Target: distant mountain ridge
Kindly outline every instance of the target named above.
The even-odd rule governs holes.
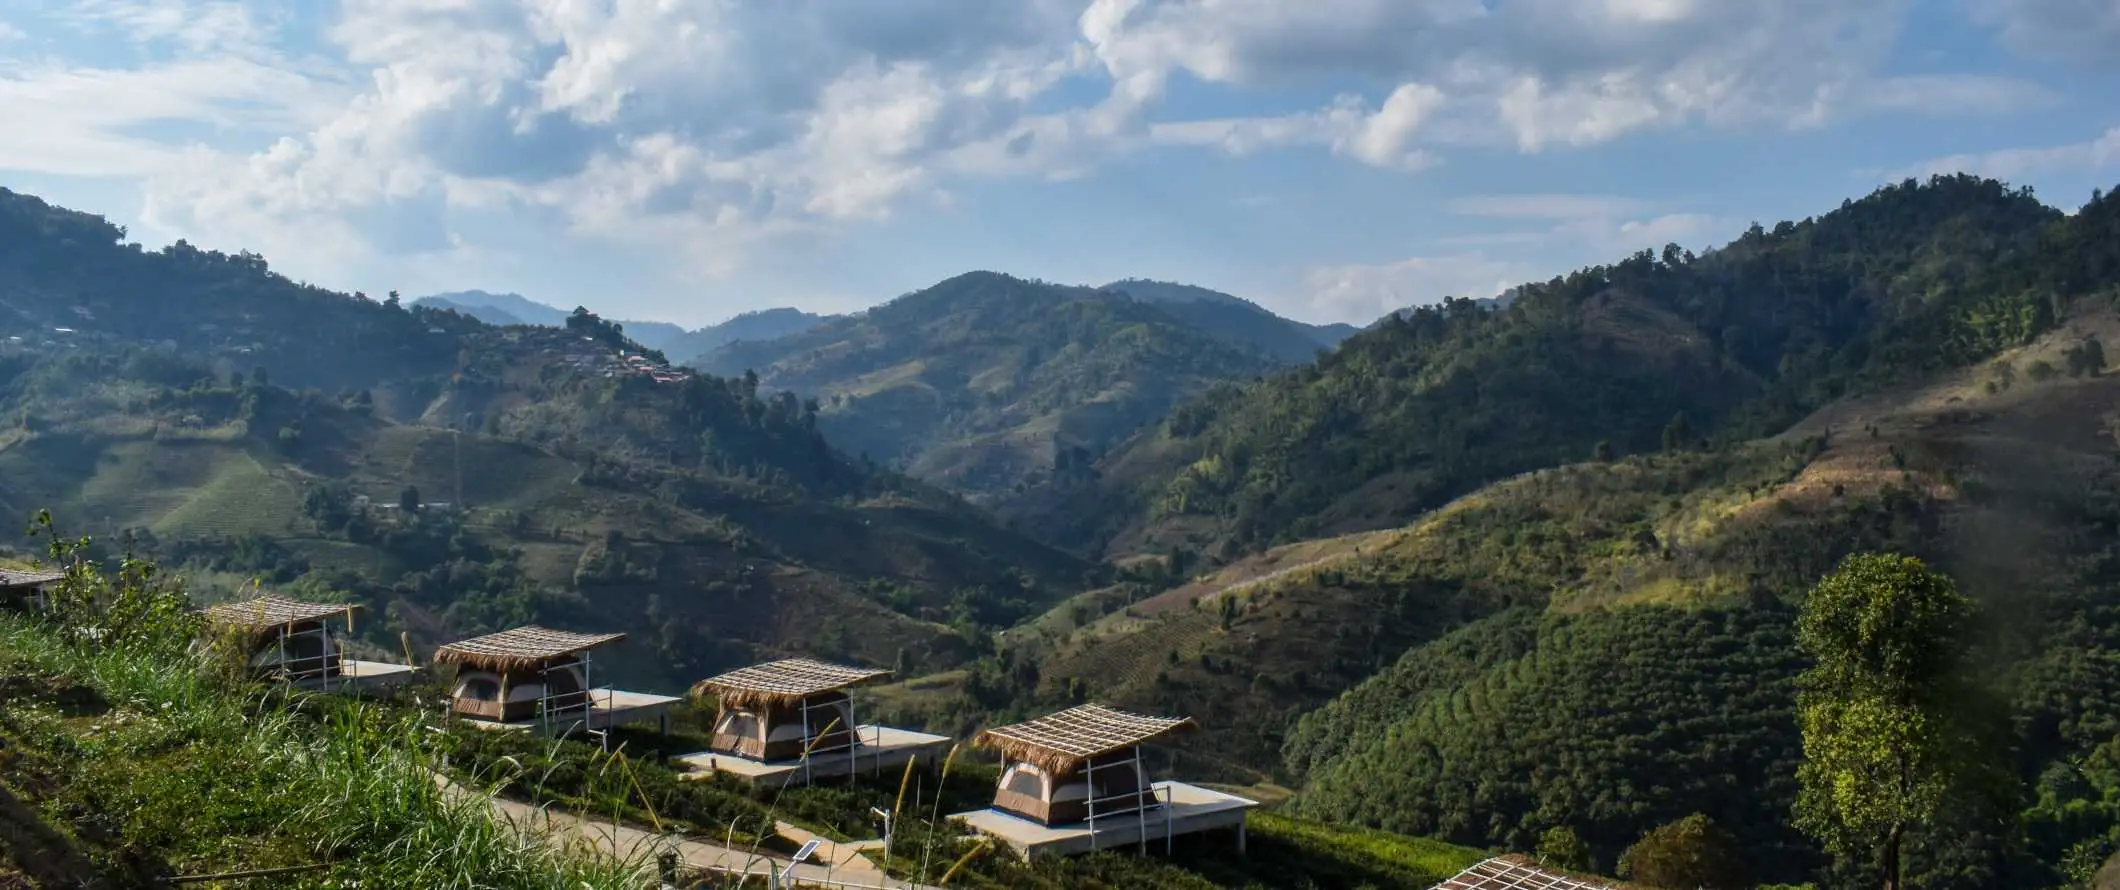
[[[695,367],[733,376],[756,371],[763,386],[791,391],[820,401],[819,429],[841,449],[898,465],[918,477],[975,497],[996,499],[1025,484],[1084,468],[1092,457],[1159,417],[1172,405],[1218,383],[1243,379],[1314,356],[1321,344],[1265,311],[1232,297],[1176,303],[1141,298],[1126,292],[1026,280],[991,272],[973,271],[857,314],[837,317],[790,337],[730,343],[694,361]]]
[[[1125,279],[1098,288],[1099,292],[1118,293],[1155,305],[1183,321],[1213,332],[1245,342],[1284,362],[1297,363],[1312,360],[1319,349],[1333,347],[1359,329],[1347,324],[1313,325],[1281,317],[1248,300],[1199,286],[1142,279]]]
[[[744,312],[722,323],[692,330],[668,322],[616,320],[628,337],[643,346],[679,358],[697,356],[732,341],[769,339],[800,332],[830,317],[785,307]],[[454,311],[496,326],[519,325],[562,327],[571,312],[512,293],[491,293],[479,289],[433,294],[410,301],[414,305]]]

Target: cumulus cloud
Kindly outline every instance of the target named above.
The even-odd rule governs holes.
[[[2004,180],[2019,179],[2031,174],[2063,170],[2088,171],[2103,171],[2120,168],[2120,126],[2115,126],[2097,137],[2083,142],[2053,146],[2013,148],[1974,154],[1960,154],[1937,158],[1897,172],[1894,178],[1965,172]]]
[[[1414,257],[1386,263],[1337,265],[1312,269],[1303,280],[1311,314],[1338,319],[1377,318],[1397,309],[1439,302],[1445,297],[1490,298],[1537,275],[1536,267],[1521,261],[1495,257],[1481,251]]]
[[[482,212],[537,216],[582,236],[683,245],[680,255],[707,272],[732,268],[766,239],[882,220],[982,177],[1080,177],[1124,155],[1153,150],[1315,151],[1384,170],[1419,171],[1469,147],[1551,152],[1678,124],[1808,126],[1858,112],[1997,112],[2053,99],[2038,87],[1997,77],[1880,75],[1912,0],[1718,3],[1696,0],[910,0],[865,5],[819,0],[344,0],[322,25],[265,0],[83,0],[52,13],[60,27],[120,37],[141,52],[135,67],[0,63],[0,102],[41,124],[37,134],[0,133],[0,168],[145,179],[149,222],[203,239],[269,246],[295,257],[333,255],[339,261],[468,249],[453,219]],[[2031,42],[2059,29],[2101,35],[2096,5],[2068,0],[1972,0],[2007,40]],[[1320,97],[1285,113],[1189,120],[1169,101],[1180,78],[1218,89]],[[1641,207],[1565,216],[1551,208],[1512,216],[1554,222],[1591,215],[1616,233]],[[156,128],[181,122],[181,138]]]
[[[1265,150],[1298,146],[1322,146],[1376,167],[1418,169],[1432,162],[1432,155],[1414,143],[1424,124],[1445,99],[1439,89],[1423,84],[1404,84],[1393,90],[1381,107],[1371,112],[1362,97],[1342,94],[1323,110],[1282,116],[1216,119],[1161,123],[1150,126],[1150,141],[1163,145],[1213,147],[1237,156]]]
[[[1731,221],[1698,213],[1652,213],[1649,202],[1610,196],[1551,194],[1477,195],[1450,202],[1452,212],[1471,217],[1542,223],[1539,228],[1447,237],[1436,242],[1447,250],[1385,263],[1336,265],[1312,269],[1304,276],[1302,298],[1287,302],[1321,318],[1373,318],[1404,307],[1439,302],[1443,297],[1488,298],[1527,282],[1542,281],[1589,264],[1611,262],[1643,249],[1657,249],[1671,243],[1697,247],[1735,232]]]
[[[1998,31],[2004,43],[2020,54],[2037,58],[2063,60],[2108,68],[2120,67],[2120,7],[2109,0],[1973,0],[1977,18]]]

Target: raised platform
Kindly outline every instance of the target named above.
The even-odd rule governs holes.
[[[1054,855],[1069,855],[1163,841],[1174,836],[1235,827],[1240,853],[1244,846],[1244,826],[1248,811],[1259,803],[1246,798],[1180,782],[1166,781],[1152,785],[1165,804],[1142,812],[1100,817],[1094,830],[1088,821],[1051,827],[991,808],[953,815],[949,818],[962,820],[973,829],[1003,841],[1023,858]]]
[[[353,694],[381,691],[406,684],[417,674],[417,668],[407,665],[344,659],[339,664],[339,673],[336,677],[320,678],[298,681],[303,688]]]
[[[862,725],[855,730],[861,743],[856,749],[815,753],[809,758],[806,772],[803,760],[763,762],[714,751],[704,751],[675,758],[685,770],[682,778],[699,779],[718,774],[728,775],[750,783],[771,786],[803,783],[807,779],[844,776],[860,770],[881,772],[903,767],[907,761],[918,758],[936,759],[951,743],[950,737],[875,725]]]
[[[554,717],[548,720],[531,719],[505,723],[458,715],[465,722],[481,729],[509,731],[522,731],[549,728],[555,731],[582,728],[584,721],[589,729],[603,729],[626,724],[656,722],[661,730],[666,733],[668,714],[674,704],[681,701],[681,697],[600,688],[589,691],[590,705],[585,722],[580,713]]]

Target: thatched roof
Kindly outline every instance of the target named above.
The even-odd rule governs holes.
[[[1479,863],[1435,886],[1430,890],[1613,890],[1609,885],[1589,882],[1554,871],[1548,870],[1516,857],[1497,857]]]
[[[699,682],[693,688],[693,695],[715,694],[727,705],[738,707],[796,703],[813,696],[890,675],[888,670],[834,664],[803,658],[794,658],[760,664],[725,673]]]
[[[441,646],[433,658],[436,664],[454,664],[498,672],[535,668],[547,662],[593,649],[626,638],[623,633],[581,634],[529,625]]]
[[[217,604],[205,610],[206,619],[217,626],[253,632],[264,632],[294,625],[354,614],[365,607],[354,604],[314,604],[268,594],[247,601]]]
[[[1190,718],[1170,718],[1134,714],[1095,704],[1087,704],[1021,723],[989,729],[979,735],[977,744],[999,751],[1013,760],[1027,761],[1050,773],[1069,772],[1094,757],[1126,749],[1180,730],[1198,728]]]
[[[0,590],[37,588],[61,580],[66,576],[63,571],[32,569],[0,569]]]

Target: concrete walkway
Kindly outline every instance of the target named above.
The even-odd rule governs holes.
[[[773,872],[785,873],[791,862],[788,857],[763,851],[751,852],[707,840],[665,835],[604,820],[594,820],[553,808],[489,797],[488,803],[496,820],[520,830],[537,833],[562,846],[584,846],[603,855],[653,862],[662,852],[675,852],[686,869],[763,876]],[[809,861],[794,867],[794,885],[858,890],[936,890],[940,889],[892,878],[850,846],[818,839],[822,842]],[[816,836],[788,823],[776,823],[782,835],[800,844]],[[454,794],[477,794],[438,777],[447,792]]]

